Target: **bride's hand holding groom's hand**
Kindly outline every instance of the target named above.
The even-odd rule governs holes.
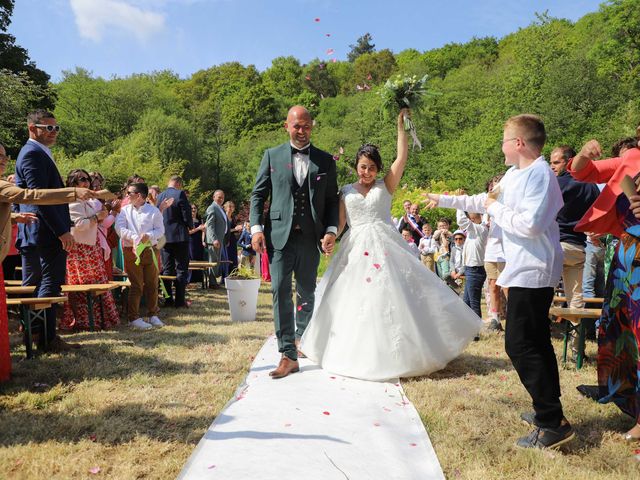
[[[328,233],[326,234],[325,234],[321,241],[321,246],[326,255],[331,255],[335,246],[336,237],[334,234]]]

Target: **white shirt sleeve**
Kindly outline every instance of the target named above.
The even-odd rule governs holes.
[[[444,208],[453,208],[473,213],[485,213],[484,203],[487,197],[486,193],[479,194],[470,196],[466,195],[455,196],[441,195],[438,206]]]
[[[545,232],[556,219],[559,208],[555,204],[553,195],[549,195],[549,180],[538,178],[542,175],[533,172],[525,187],[516,211],[505,205],[496,201],[489,207],[488,212],[494,219],[497,225],[501,227],[503,231],[518,237],[528,238],[534,236],[538,236]]]

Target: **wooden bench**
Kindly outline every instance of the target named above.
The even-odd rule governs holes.
[[[211,269],[215,268],[218,264],[218,262],[198,261],[190,261],[188,269],[191,270],[198,270],[202,271],[202,289],[205,289],[209,287],[209,274],[211,273]]]
[[[598,304],[602,305],[603,304],[605,299],[601,297],[590,297],[592,298],[583,297],[583,300],[585,304]],[[565,303],[568,301],[567,300],[566,296],[556,295],[553,300],[553,304],[560,303]]]
[[[585,344],[585,328],[582,320],[588,318],[600,319],[601,313],[601,309],[573,308],[551,307],[549,311],[550,315],[555,316],[558,320],[565,319],[565,329],[563,347],[563,363],[566,363],[568,341],[572,332],[576,332],[578,336],[576,367],[578,370],[582,368],[584,358]]]
[[[43,321],[43,330],[40,335],[44,335],[45,349],[47,345],[46,330],[46,310],[55,304],[67,302],[67,297],[63,296],[57,297],[49,297],[37,298],[33,297],[23,298],[7,298],[7,306],[18,306],[21,311],[21,322],[25,330],[25,339],[26,355],[28,359],[33,358],[32,333],[32,323],[38,319]]]
[[[104,311],[102,299],[102,294],[121,286],[112,282],[105,284],[62,285],[61,289],[62,293],[86,293],[87,299],[89,328],[91,332],[95,330],[95,320],[93,312],[93,308],[94,298],[97,297],[100,303],[101,316],[104,320]],[[7,286],[5,289],[7,295],[25,295],[32,294],[35,290],[35,286]]]

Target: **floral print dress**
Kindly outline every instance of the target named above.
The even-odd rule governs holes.
[[[640,249],[640,222],[629,210],[629,200],[622,194],[617,200],[616,207],[625,229],[612,259],[608,277],[602,315],[598,323],[598,354],[597,359],[598,381],[601,397],[599,403],[613,402],[625,413],[640,421],[639,347],[640,333]]]

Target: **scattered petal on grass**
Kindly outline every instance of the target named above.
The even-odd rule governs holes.
[[[339,147],[339,152],[341,155],[344,154],[344,149],[341,145],[341,147]]]
[[[306,75],[305,78],[308,82],[309,81],[311,80],[311,76],[310,75]]]
[[[97,436],[95,434],[91,434],[90,436],[89,434],[89,438],[92,442],[96,442],[97,440]]]
[[[503,375],[504,376],[500,376],[500,380],[502,381],[506,381],[507,379],[507,377]]]
[[[97,474],[100,473],[101,469],[101,468],[96,466],[89,469],[89,473],[93,474]]]
[[[340,157],[338,155],[334,155],[333,158],[334,161],[338,161]]]

